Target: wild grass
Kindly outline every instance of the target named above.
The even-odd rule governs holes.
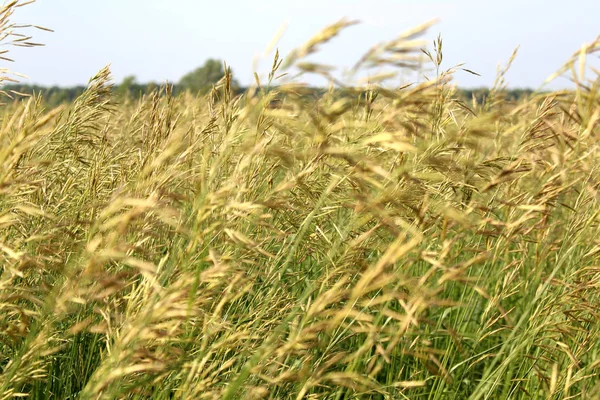
[[[442,40],[429,55],[438,74],[429,81],[398,89],[376,82],[347,88],[356,98],[338,98],[332,92],[314,101],[307,101],[297,80],[275,86],[277,74],[298,68],[305,72],[328,74],[329,69],[302,59],[350,23],[344,20],[320,33],[283,63],[275,59],[267,93],[259,84],[241,97],[232,96],[228,75],[208,96],[172,95],[168,86],[140,100],[117,101],[112,92],[109,70],[101,70],[77,102],[55,109],[45,109],[39,97],[4,106],[0,130],[0,400],[26,396],[36,399],[289,399],[441,399],[598,398],[600,292],[599,159],[600,80],[584,81],[575,64],[600,46],[597,41],[577,53],[562,72],[574,71],[575,91],[537,94],[515,105],[502,99],[502,73],[487,103],[468,105],[455,100],[451,77],[454,70],[442,71]],[[370,50],[356,66],[414,66],[423,44],[417,40],[427,24]],[[283,99],[275,109],[270,106],[273,97]]]

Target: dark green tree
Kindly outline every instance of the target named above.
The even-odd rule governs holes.
[[[121,96],[125,97],[130,95],[133,90],[136,85],[137,87],[137,81],[135,75],[131,75],[124,78],[121,84],[118,85],[116,89],[116,93],[120,96]]]
[[[208,59],[204,64],[204,65],[198,68],[182,77],[178,85],[181,90],[189,90],[194,93],[206,93],[221,79],[225,76],[225,72],[223,62],[215,59]],[[232,79],[232,87],[238,87],[239,85],[236,81]]]

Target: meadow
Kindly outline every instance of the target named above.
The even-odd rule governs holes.
[[[280,75],[293,70],[329,76],[329,68],[305,60],[351,23],[343,21],[328,27],[283,59],[276,53],[269,81],[259,82],[241,96],[233,95],[228,73],[208,95],[173,94],[168,85],[138,100],[114,95],[109,69],[102,69],[75,102],[48,109],[39,95],[2,105],[0,124],[0,400],[22,397],[37,399],[538,399],[600,398],[600,206],[600,128],[600,79],[586,79],[583,72],[585,57],[600,50],[600,41],[583,47],[558,72],[572,75],[574,90],[534,94],[514,103],[503,97],[505,68],[485,101],[467,104],[457,99],[451,77],[462,68],[442,69],[443,49],[441,38],[423,55],[421,37],[430,25],[423,25],[370,49],[354,68],[358,71],[371,67],[414,68],[424,55],[433,71],[430,80],[399,88],[384,84],[390,75],[372,76],[368,83],[348,85],[342,98],[333,89],[317,99],[306,99],[300,77],[286,82]]]

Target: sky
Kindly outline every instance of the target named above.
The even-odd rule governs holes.
[[[38,0],[32,4],[19,8],[13,17],[13,22],[41,25],[55,32],[31,31],[36,42],[45,43],[43,48],[11,48],[9,55],[16,62],[8,64],[2,60],[0,66],[27,75],[26,83],[66,86],[83,84],[105,65],[110,64],[114,79],[118,83],[126,76],[134,74],[139,82],[177,82],[183,75],[201,65],[208,58],[224,59],[242,84],[251,83],[255,69],[263,77],[272,63],[272,54],[263,58],[264,50],[285,23],[287,29],[277,45],[283,57],[326,26],[344,17],[361,21],[359,25],[350,27],[337,38],[322,47],[322,53],[310,59],[344,68],[350,67],[374,44],[391,39],[408,29],[435,18],[441,19],[424,37],[430,43],[439,33],[443,37],[445,69],[461,63],[482,76],[458,72],[454,79],[460,87],[492,86],[498,65],[505,65],[516,45],[520,45],[519,53],[506,78],[509,87],[538,87],[585,43],[592,42],[599,33],[600,0],[505,0],[501,1],[475,0],[235,0],[220,1],[188,0]],[[569,81],[562,77],[547,88],[568,87]]]

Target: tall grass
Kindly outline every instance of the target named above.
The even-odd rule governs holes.
[[[599,41],[583,49],[561,72],[574,71],[576,90],[533,96],[515,105],[502,100],[502,76],[486,104],[467,105],[455,99],[451,76],[459,67],[443,71],[441,38],[429,55],[437,73],[430,81],[398,89],[382,83],[387,74],[345,89],[355,98],[339,98],[333,91],[314,101],[307,101],[298,80],[277,84],[276,77],[291,70],[328,75],[331,70],[303,59],[352,22],[341,21],[318,34],[281,63],[277,54],[267,92],[259,84],[241,97],[233,97],[228,75],[204,99],[187,94],[173,97],[168,86],[139,100],[116,104],[108,69],[101,69],[75,103],[48,111],[38,97],[4,107],[0,131],[0,398],[177,399],[373,399],[599,398],[600,241],[598,180],[600,80],[584,81],[574,62],[599,49]],[[426,24],[368,51],[355,67],[418,66],[423,45],[417,38],[430,26]],[[278,108],[271,107],[273,97],[281,99]]]

